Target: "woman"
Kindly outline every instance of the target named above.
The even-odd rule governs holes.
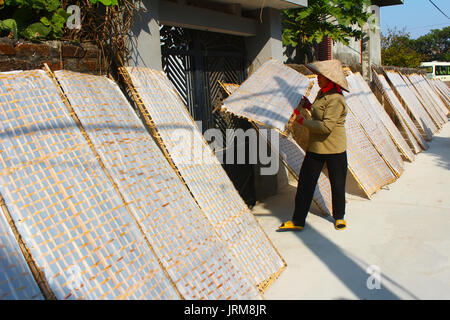
[[[325,163],[328,169],[332,195],[332,209],[336,230],[342,230],[346,228],[345,213],[345,187],[347,171],[346,134],[344,125],[348,108],[341,89],[348,91],[348,85],[339,60],[328,60],[305,65],[312,71],[318,75],[318,84],[321,89],[312,105],[304,96],[294,113],[295,121],[309,130],[309,143],[304,161],[300,170],[298,187],[295,202],[295,209],[291,220],[284,223],[279,227],[278,231],[291,231],[302,230],[312,201],[318,178]],[[311,110],[311,117],[300,116],[299,107]]]

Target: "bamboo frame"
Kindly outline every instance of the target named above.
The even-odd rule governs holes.
[[[414,94],[421,105],[433,122],[437,129],[433,134],[437,133],[442,128],[443,120],[440,115],[432,104],[427,104],[424,99],[432,100],[432,97],[427,97],[428,93],[425,89],[420,87],[420,84],[416,83],[415,85],[411,79],[415,79],[415,74],[406,75],[400,74],[404,81],[407,85],[410,90]]]
[[[414,124],[412,120],[409,116],[406,111],[403,107],[392,89],[387,82],[383,75],[379,75],[375,72],[373,77],[375,85],[377,86],[381,93],[392,108],[398,119],[402,122],[402,126],[407,130],[410,130],[406,132],[411,134],[414,138],[409,140],[413,146],[413,150],[417,153],[421,151],[414,147],[414,142],[416,142],[422,149],[426,150],[428,147],[428,145],[422,137],[418,129]],[[391,97],[389,94],[386,90],[391,90]],[[383,79],[386,83],[382,84]],[[397,101],[394,100],[397,99]]]
[[[56,300],[55,295],[51,289],[43,272],[38,267],[33,259],[31,254],[27,246],[23,240],[17,228],[5,203],[3,196],[0,193],[0,210],[8,224],[12,232],[30,272],[38,287],[43,298],[50,300]]]
[[[256,123],[251,122],[253,127],[258,133],[259,136],[263,137],[268,144],[271,148],[273,150],[277,153],[279,158],[291,174],[298,181],[299,179],[298,172],[296,172],[286,160],[281,155],[281,151],[276,148],[273,145],[267,137],[260,132],[260,129]],[[230,95],[240,86],[236,84],[231,84],[223,83],[219,81],[219,83],[226,93]],[[326,202],[324,198],[325,207],[321,205],[314,195],[313,200],[317,207],[321,211],[323,215],[327,216],[330,215],[331,209],[326,206]],[[282,139],[289,139],[289,136],[282,136]],[[234,90],[230,90],[229,86],[232,86]],[[294,143],[304,152],[297,144],[298,143],[292,142]]]
[[[363,121],[361,112],[358,111],[347,103],[349,107],[350,111],[353,114],[359,125],[380,156],[384,161],[387,166],[391,171],[397,178],[402,174],[403,170],[403,163],[399,163],[402,168],[394,168],[394,163],[390,163],[396,161],[394,152],[396,152],[396,149],[386,148],[384,141],[375,141],[362,122]],[[364,105],[358,95],[362,92],[353,86],[352,90],[352,94],[359,94],[354,97],[360,101],[360,105]],[[356,79],[354,78],[352,73],[347,76],[347,82],[349,83],[350,87]],[[369,116],[369,120],[376,126],[375,120],[371,118],[369,113],[365,109],[361,109]],[[388,159],[381,148],[385,148],[386,153],[390,153],[391,157]],[[382,134],[378,130],[374,132],[380,135]],[[344,96],[348,95],[346,92]]]
[[[66,93],[64,92],[63,87],[55,75],[48,66],[47,64],[44,64],[45,71],[54,83],[63,102],[79,129],[96,158],[112,186],[124,204],[128,213],[134,220],[147,245],[150,249],[163,272],[176,291],[180,299],[184,299],[183,295],[180,292],[156,253],[141,225],[135,215],[131,210],[128,203],[125,198],[120,189],[107,168],[90,137],[86,130],[84,128],[77,114],[69,101]]]
[[[10,158],[23,157],[17,166],[9,167],[8,185],[3,185],[5,201],[14,219],[38,266],[43,268],[50,285],[58,299],[89,298],[144,298],[155,297],[178,298],[171,284],[163,288],[160,283],[166,283],[162,271],[152,256],[132,219],[123,207],[124,203],[113,189],[82,134],[62,101],[51,79],[42,69],[15,74],[9,81],[8,85],[17,86],[4,110],[8,116],[10,125],[18,135],[12,142],[17,149]],[[78,290],[68,285],[71,281],[66,271],[73,265],[82,266],[81,275],[84,280]],[[25,123],[26,130],[19,132],[22,118]],[[150,277],[158,281],[154,285]],[[142,276],[137,272],[146,270]],[[20,93],[18,86],[26,93]],[[157,292],[150,288],[162,289]],[[12,161],[3,157],[2,161]]]
[[[355,76],[359,84],[362,84],[362,89],[364,93],[368,95],[368,99],[370,107],[374,113],[378,116],[391,140],[399,151],[405,158],[407,160],[411,162],[414,160],[414,155],[406,141],[403,137],[398,129],[376,97],[375,94],[366,82],[359,73],[356,73]]]
[[[189,187],[189,184],[180,170],[175,164],[174,161],[169,153],[167,142],[161,137],[157,127],[155,127],[155,122],[149,112],[136,88],[134,86],[131,78],[126,68],[120,68],[119,71],[132,96],[140,111],[144,116],[145,121],[153,128],[153,135],[164,152],[168,159],[171,163],[182,181]],[[223,171],[224,179],[228,182],[230,191],[238,196],[239,202],[242,207],[242,210],[240,214],[244,214],[250,218],[252,222],[258,226],[261,233],[270,246],[281,263],[281,267],[263,280],[257,284],[257,288],[263,293],[267,288],[281,273],[286,267],[286,263],[264,231],[260,226],[256,219],[242,200],[238,195],[236,190],[229,179]],[[177,100],[179,105],[183,105],[183,112],[187,117],[186,119],[191,123],[190,126],[194,124],[193,120],[180,98],[174,89],[166,87]],[[208,146],[205,150],[207,155],[217,160],[211,149]],[[201,142],[207,146],[206,142],[201,134],[199,134]],[[228,243],[221,232],[221,237],[225,243]],[[242,261],[242,258],[233,253],[233,254],[237,259]],[[198,201],[198,199],[194,196],[199,206],[203,209],[202,205]],[[220,165],[219,171],[222,172],[223,170]],[[251,277],[249,271],[245,272]],[[164,83],[164,86],[169,85]]]
[[[295,171],[287,161],[282,157],[279,149],[275,148],[269,139],[264,135],[260,132],[260,128],[256,124],[252,123],[253,126],[260,136],[262,136],[271,148],[273,150],[278,154],[279,158],[290,173],[298,182],[299,178],[299,173]],[[326,200],[324,198],[324,205],[321,204],[315,192],[313,199],[313,201],[317,208],[322,212],[323,216],[329,216],[331,212],[331,208],[327,206]],[[322,179],[329,179],[322,171],[321,175]],[[302,148],[295,142],[291,142],[296,144],[298,148],[304,152]],[[317,192],[323,197],[320,191]],[[284,139],[288,139],[290,137],[284,137]],[[328,199],[330,204],[332,202]],[[328,186],[329,188],[329,181]]]
[[[415,104],[416,100],[418,102],[413,93],[406,87],[403,89],[399,89],[399,86],[407,85],[408,84],[404,81],[399,73],[390,71],[385,71],[386,75],[393,85],[392,88],[403,105],[412,115],[415,119],[415,123],[418,128],[422,133],[426,140],[430,141],[433,134],[438,130],[425,110],[423,110],[423,107]],[[398,80],[404,83],[393,83]],[[408,98],[408,101],[404,100]]]
[[[247,86],[251,86],[255,83],[259,84],[258,79],[264,75],[264,72],[272,72],[272,69],[280,70],[289,74],[292,79],[294,75],[297,76],[296,81],[294,85],[298,87],[300,82],[300,79],[305,82],[305,89],[303,93],[299,92],[294,93],[299,95],[295,103],[292,103],[294,89],[289,90],[289,95],[284,94],[283,96],[284,100],[278,102],[276,110],[271,110],[268,108],[264,108],[265,111],[270,112],[277,116],[276,118],[272,117],[271,122],[267,120],[265,121],[254,116],[250,116],[247,112],[242,112],[242,102],[237,103],[239,108],[237,111],[232,105],[231,107],[226,103],[229,103],[226,98],[222,103],[221,110],[225,112],[230,113],[239,118],[244,118],[260,125],[268,126],[275,129],[282,135],[287,136],[287,131],[288,117],[284,123],[281,119],[285,118],[282,113],[290,110],[288,116],[290,116],[300,101],[303,95],[307,96],[312,86],[312,82],[306,77],[275,59],[271,59],[265,63],[255,72],[240,85],[238,90],[234,93],[234,97],[238,96],[237,100],[241,100],[239,96],[242,90],[246,90]],[[269,100],[273,98],[273,95],[268,95],[263,98],[265,102],[267,102],[270,106]],[[295,107],[291,109],[285,106],[289,100],[292,106],[295,104]],[[285,84],[286,87],[293,86],[292,81]],[[266,79],[270,79],[270,74],[269,77],[263,77]],[[284,77],[282,81],[286,82],[287,81]],[[274,77],[279,77],[277,73]]]
[[[121,115],[120,122],[137,129],[141,126],[142,131],[131,134],[117,132],[117,137],[105,137],[109,130],[97,129],[83,129],[89,137],[95,149],[102,149],[105,153],[110,142],[115,141],[114,153],[119,155],[123,152],[131,152],[118,161],[110,159],[104,154],[105,170],[110,171],[110,175],[130,209],[130,213],[139,225],[140,229],[172,284],[183,299],[231,299],[242,298],[251,299],[260,298],[258,291],[253,292],[245,285],[251,282],[240,274],[228,255],[225,244],[218,240],[219,236],[197,205],[186,187],[178,177],[162,153],[158,154],[155,149],[159,150],[157,144],[146,131],[120,90],[111,82],[101,77],[58,71],[56,75],[71,102],[78,119],[88,128],[91,124],[90,119],[94,113],[85,110],[83,96],[95,95],[85,102],[89,105],[95,105],[95,101],[103,101],[102,105],[115,115],[105,114],[105,122],[113,126],[119,118],[115,114]],[[122,182],[118,172],[128,172],[129,168],[139,165],[140,176],[137,182],[132,177],[132,173],[128,173],[129,180]],[[140,189],[146,190],[142,198],[138,197],[140,191],[128,187],[129,183],[136,183]],[[153,176],[159,176],[170,182],[153,182]],[[138,153],[138,149],[133,148],[138,143],[140,148],[145,147],[148,153]],[[177,228],[168,227],[173,219],[179,224]],[[159,198],[149,206],[149,202],[152,194]],[[124,145],[121,141],[129,141],[133,138],[133,143]],[[94,112],[96,121],[103,115]],[[184,270],[189,273],[171,271],[167,270]],[[187,228],[195,223],[196,229]],[[227,275],[233,275],[225,282]],[[170,202],[171,199],[179,202]],[[123,144],[126,150],[122,149]]]
[[[357,175],[355,170],[354,169],[351,164],[348,164],[348,169],[352,176],[353,176],[359,187],[368,198],[369,199],[371,199],[371,193],[367,189],[362,183],[360,179]],[[317,83],[317,76],[315,75],[309,75],[308,78],[313,79],[314,79],[310,84],[306,93],[305,92],[305,96],[309,97],[312,92],[315,93],[311,99],[311,100],[315,98],[317,94],[319,89]],[[288,164],[287,167],[291,169],[290,172],[293,173],[294,177],[298,177],[298,175]],[[255,121],[251,120],[254,126],[255,125],[259,125],[266,126],[265,124],[261,124]],[[289,132],[291,123],[290,121],[286,126],[288,128],[287,132]],[[282,136],[286,137],[284,138],[289,138],[288,134]],[[283,158],[281,157],[283,163],[286,165],[286,164]],[[374,192],[378,191],[378,189],[382,187],[381,186],[375,191]],[[294,70],[298,72],[295,68]],[[347,72],[350,70],[348,68]],[[296,141],[297,143],[298,145],[298,141]],[[314,88],[315,90],[312,89]]]

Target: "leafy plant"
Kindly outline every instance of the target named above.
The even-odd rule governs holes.
[[[365,10],[370,4],[370,0],[309,0],[306,8],[284,10],[282,17],[282,41],[287,50],[288,55],[295,50],[296,54],[292,62],[303,63],[313,58],[308,56],[313,52],[314,43],[320,43],[326,36],[334,40],[348,45],[350,38],[361,39],[364,34],[361,29],[365,24],[370,22],[371,14]]]
[[[0,15],[0,36],[6,35],[17,40],[19,36],[28,40],[53,39],[57,39],[63,36],[65,23],[70,15],[61,8],[61,4],[59,0],[0,0]]]
[[[117,5],[118,1],[119,0],[88,0],[93,4],[97,4],[99,2],[106,6],[112,6]]]
[[[389,29],[386,35],[382,35],[381,42],[381,47],[382,65],[388,66],[392,66],[414,68],[418,67],[425,57],[415,50],[414,40],[410,39],[410,35],[405,30]]]
[[[13,37],[17,39],[18,36],[17,31],[17,24],[15,20],[13,19],[6,19],[2,21],[0,21],[0,34],[6,32]]]
[[[450,27],[445,27],[442,29],[433,29],[428,33],[420,37],[413,41],[413,43],[415,50],[425,56],[425,61],[450,61]]]

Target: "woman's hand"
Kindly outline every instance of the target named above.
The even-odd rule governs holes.
[[[298,110],[300,106],[301,108],[310,110],[312,104],[310,103],[309,99],[305,96],[303,96],[299,103],[299,105],[297,107]]]
[[[310,111],[310,110],[305,108],[300,111],[300,116],[307,120],[308,120],[312,119],[312,115]]]

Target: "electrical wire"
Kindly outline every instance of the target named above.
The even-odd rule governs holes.
[[[429,0],[430,3],[434,6],[446,17],[450,20],[450,18],[435,4],[435,2],[434,4],[432,0]]]

